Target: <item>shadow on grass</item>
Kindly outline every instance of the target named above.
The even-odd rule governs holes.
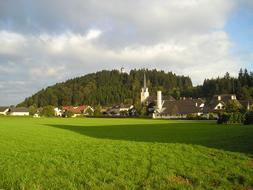
[[[206,146],[207,147],[221,149],[229,151],[238,152],[249,154],[253,154],[253,126],[241,126],[239,125],[223,126],[207,123],[167,123],[165,124],[151,124],[121,125],[92,126],[66,125],[55,125],[51,124],[46,126],[49,126],[72,131],[90,137],[102,139],[121,140],[143,142],[173,143],[193,144],[198,145]]]

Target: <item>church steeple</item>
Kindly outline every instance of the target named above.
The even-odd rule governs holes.
[[[146,82],[146,75],[144,71],[144,75],[143,86],[141,92],[141,103],[144,103],[149,96],[149,94]]]
[[[144,81],[143,88],[146,89],[146,75],[144,71]]]

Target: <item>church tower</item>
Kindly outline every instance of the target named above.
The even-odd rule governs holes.
[[[144,71],[144,82],[141,92],[141,103],[145,103],[146,100],[149,96],[148,87],[147,89],[146,82],[146,76]]]

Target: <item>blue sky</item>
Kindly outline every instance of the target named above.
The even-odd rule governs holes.
[[[60,0],[45,0],[41,1],[21,0],[0,1],[0,105],[16,104],[41,89],[67,79],[104,69],[117,69],[124,67],[128,70],[136,68],[145,68],[171,71],[177,74],[190,76],[194,84],[201,84],[205,78],[221,76],[228,72],[236,76],[240,68],[246,68],[253,71],[253,0],[172,0],[168,1],[160,0],[127,0],[111,0],[105,1],[83,0]]]
[[[231,50],[231,53],[236,55],[240,57],[245,61],[245,65],[248,69],[253,70],[253,58],[248,55],[252,54],[253,50],[253,12],[251,7],[242,6],[232,13],[227,22],[225,27],[225,31],[228,33],[229,37],[234,44],[234,46]]]

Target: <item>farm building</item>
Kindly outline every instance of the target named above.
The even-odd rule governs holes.
[[[87,115],[89,115],[90,112],[94,112],[94,110],[91,106],[83,105],[81,106],[63,106],[62,110],[63,112],[63,113],[67,111],[69,111],[73,113],[73,117],[81,116],[82,114]]]
[[[119,116],[120,115],[128,115],[129,110],[133,109],[134,106],[133,105],[129,105],[119,104],[121,105],[116,105],[112,107],[107,109],[106,112],[106,114],[111,115]]]
[[[29,109],[25,107],[11,107],[9,111],[9,114],[13,116],[29,116]]]

